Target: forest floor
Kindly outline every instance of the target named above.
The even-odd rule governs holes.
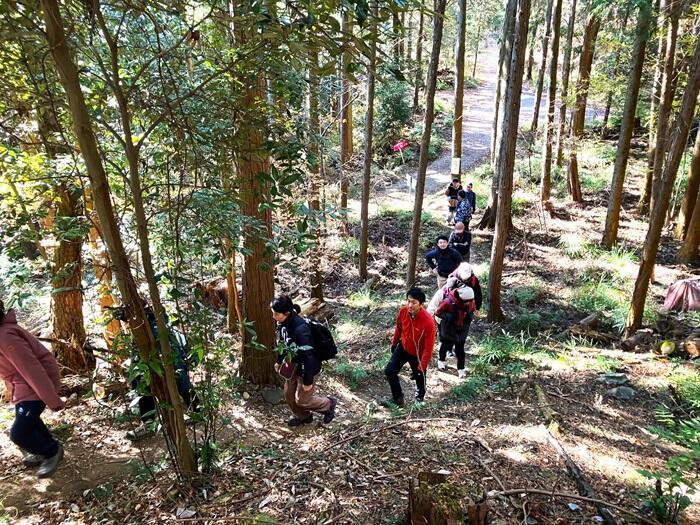
[[[605,253],[595,247],[602,233],[615,144],[591,135],[583,142],[579,159],[586,201],[581,205],[566,202],[564,177],[555,171],[555,215],[544,215],[537,203],[538,155],[519,150],[514,208],[514,228],[508,245],[503,280],[505,326],[476,320],[468,344],[468,379],[458,380],[453,359],[445,371],[429,368],[427,402],[392,411],[378,408],[377,401],[389,395],[383,373],[396,314],[403,298],[412,201],[396,187],[377,200],[371,222],[370,273],[377,276],[369,287],[358,276],[356,244],[352,238],[329,237],[325,292],[335,314],[334,327],[341,353],[319,379],[320,392],[339,397],[336,420],[326,427],[318,423],[293,431],[284,424],[289,414],[284,404],[268,404],[259,388],[241,382],[231,394],[220,417],[218,471],[188,489],[180,488],[167,469],[167,455],[160,435],[132,445],[123,434],[134,425],[125,402],[91,399],[45,419],[66,446],[66,460],[52,479],[38,480],[19,464],[20,456],[3,431],[0,437],[0,523],[128,524],[133,523],[348,523],[385,525],[403,523],[408,501],[408,478],[422,471],[449,470],[450,479],[475,497],[495,490],[532,488],[571,495],[490,497],[492,524],[578,524],[599,522],[595,506],[575,498],[577,488],[551,443],[544,413],[549,408],[558,413],[559,441],[603,501],[640,515],[639,489],[651,485],[638,470],[658,470],[682,448],[650,433],[661,405],[674,414],[684,411],[683,388],[700,382],[697,366],[688,360],[660,358],[648,350],[625,353],[616,342],[603,343],[573,335],[568,328],[594,311],[601,312],[601,332],[616,335],[633,283],[647,225],[634,210],[643,162],[643,144],[635,144],[624,201],[619,250]],[[650,290],[648,323],[663,333],[687,334],[700,323],[698,316],[670,316],[658,312],[667,286],[693,270],[671,262],[678,244],[664,236],[655,283]],[[420,253],[428,249],[437,233],[445,232],[443,188],[449,179],[449,163],[432,167],[435,182],[426,188]],[[467,173],[482,201],[490,184],[489,168],[479,163],[488,148],[486,125],[463,160],[473,170]],[[492,233],[475,230],[471,262],[485,289]],[[617,399],[610,391],[610,372],[622,372],[635,393],[631,400]],[[700,523],[700,502],[695,495],[683,523]],[[425,269],[418,276],[419,284],[432,294],[435,278]],[[611,508],[618,523],[639,523],[638,519]],[[13,413],[0,411],[0,429],[8,429]],[[401,379],[406,393],[413,391],[406,370]],[[544,407],[535,390],[538,385],[547,397]],[[491,102],[473,104],[486,112]],[[193,437],[202,431],[190,426]]]

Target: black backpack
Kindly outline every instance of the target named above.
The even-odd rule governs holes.
[[[312,318],[304,318],[310,329],[312,335],[314,351],[317,357],[320,361],[324,361],[335,358],[338,350],[331,333],[328,327],[324,324]]]

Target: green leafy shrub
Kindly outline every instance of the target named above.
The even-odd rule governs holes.
[[[511,207],[511,212],[514,217],[524,216],[530,202],[524,197],[519,196],[515,196],[512,200]]]
[[[482,391],[486,388],[486,378],[477,375],[468,378],[458,384],[452,388],[452,393],[458,400],[465,401],[469,401],[479,396]]]
[[[335,366],[335,372],[339,375],[343,376],[346,380],[349,388],[354,391],[359,387],[359,383],[367,377],[367,372],[363,367],[351,364],[347,362],[338,362]]]
[[[573,259],[582,258],[590,254],[595,250],[595,246],[582,236],[577,234],[565,234],[560,237],[559,246],[567,256]]]
[[[377,84],[375,103],[375,119],[374,124],[376,147],[378,151],[388,152],[392,144],[401,136],[403,128],[411,121],[411,110],[406,82],[395,80]]]
[[[537,328],[542,322],[542,317],[539,313],[535,312],[526,312],[518,315],[513,318],[510,324],[511,328],[517,331],[528,331],[532,329]]]

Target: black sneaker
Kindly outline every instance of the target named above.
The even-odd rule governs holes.
[[[57,469],[59,464],[64,456],[64,451],[63,446],[59,443],[57,452],[49,458],[47,458],[42,462],[37,474],[38,478],[43,478],[50,477]]]
[[[403,407],[404,405],[404,401],[403,396],[402,398],[396,399],[391,398],[384,400],[380,402],[380,406],[391,409],[391,408],[398,407]]]
[[[304,419],[300,419],[296,417],[293,417],[287,422],[288,426],[293,427],[297,427],[303,425],[309,424],[313,422],[313,415],[309,415],[308,417]]]
[[[337,400],[333,397],[329,397],[329,399],[331,403],[330,409],[324,414],[323,421],[324,425],[329,423],[334,419],[335,415],[335,409],[337,404]]]

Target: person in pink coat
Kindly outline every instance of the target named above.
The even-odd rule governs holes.
[[[60,411],[65,407],[65,403],[58,394],[60,383],[60,373],[58,364],[53,355],[30,333],[18,325],[14,310],[5,311],[4,304],[0,300],[0,374],[15,406],[15,419],[10,432],[10,439],[27,454],[22,462],[29,467],[39,467],[37,474],[41,478],[51,476],[56,470],[64,455],[63,447],[51,434],[41,419],[41,414],[47,406],[54,411]]]

